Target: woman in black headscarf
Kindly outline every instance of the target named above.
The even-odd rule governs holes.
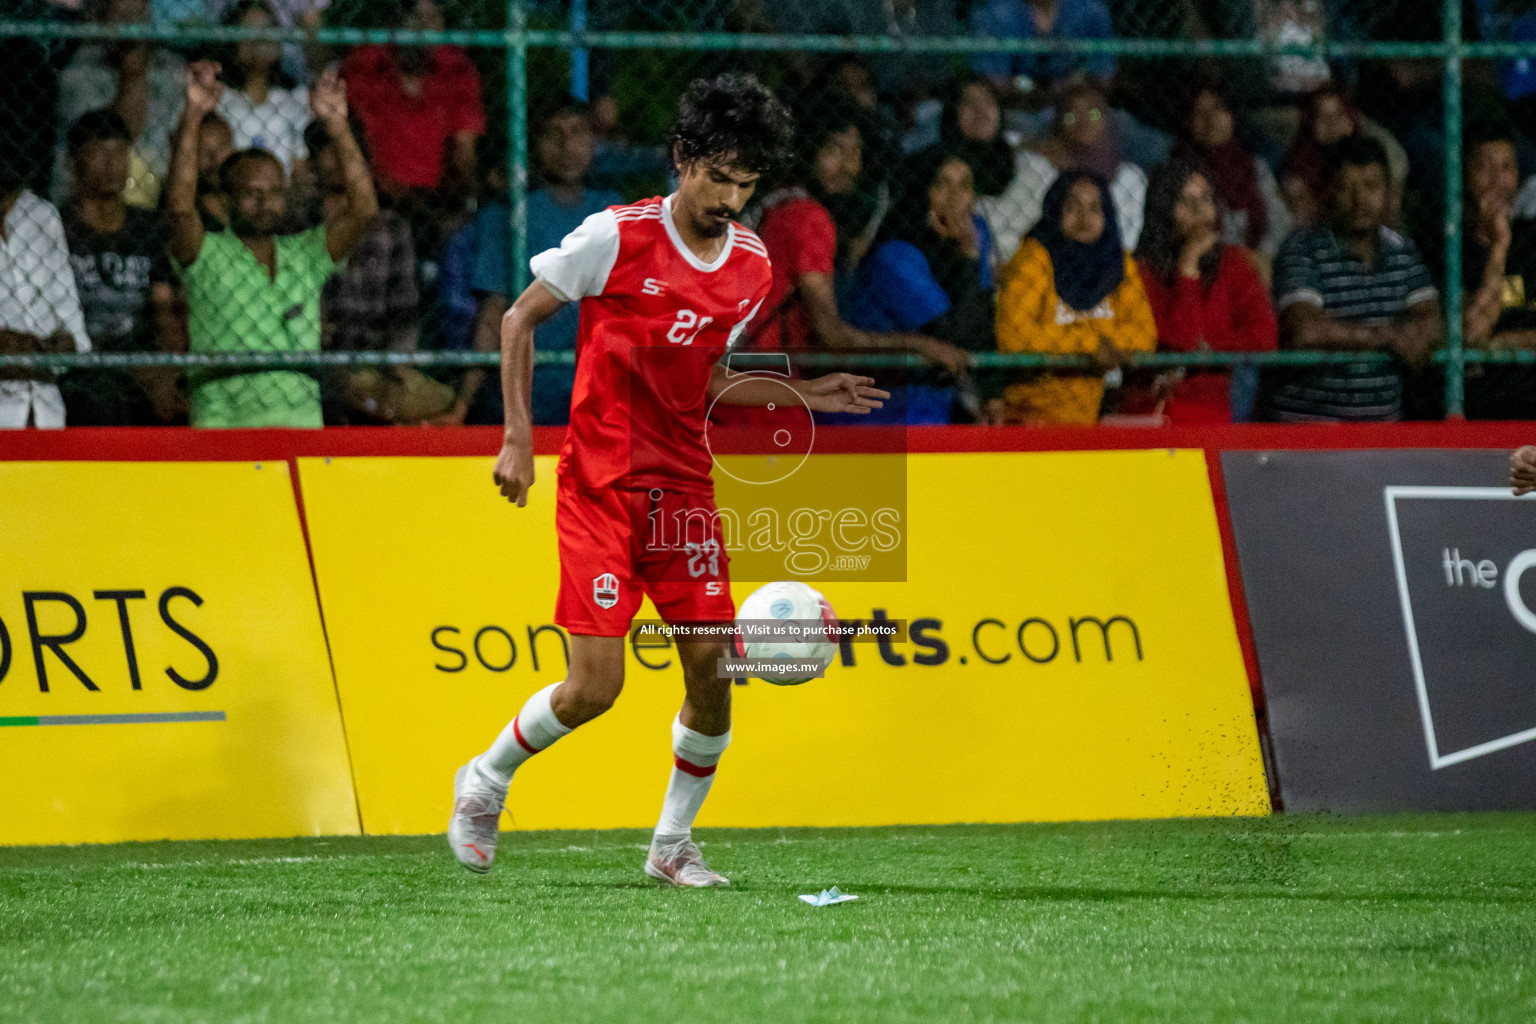
[[[1125,364],[1127,352],[1153,350],[1157,338],[1153,317],[1135,264],[1123,247],[1108,184],[1102,177],[1086,169],[1067,169],[1056,180],[1043,198],[1043,214],[1000,276],[995,332],[1001,351],[1092,355],[1098,368],[1092,373],[1042,373],[1008,387],[1000,416],[1005,422],[1040,424],[1094,424],[1098,419],[1104,391],[1103,373]]]
[[[938,148],[965,161],[972,169],[975,191],[978,195],[995,196],[1002,194],[1015,173],[1015,154],[1003,137],[1001,105],[991,81],[984,76],[970,75],[957,79],[945,104]]]

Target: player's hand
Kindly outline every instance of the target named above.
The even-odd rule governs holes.
[[[509,441],[504,443],[493,471],[493,479],[503,496],[520,507],[525,507],[528,491],[535,479],[532,447],[530,442],[515,442]]]
[[[873,378],[843,373],[832,373],[814,379],[798,382],[798,389],[807,406],[814,411],[828,413],[846,412],[866,416],[871,410],[883,407],[883,401],[891,396],[889,392],[875,388]]]
[[[1523,446],[1513,453],[1510,460],[1510,484],[1515,495],[1519,496],[1536,491],[1536,446]]]

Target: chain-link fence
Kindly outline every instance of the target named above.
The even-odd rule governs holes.
[[[1319,0],[1018,0],[675,0],[671,3],[300,0],[21,0],[0,27],[0,186],[7,208],[0,264],[0,423],[279,425],[500,422],[495,365],[500,314],[528,281],[528,255],[555,245],[591,211],[667,191],[673,174],[665,139],[679,94],[694,76],[752,71],[787,104],[797,123],[795,159],[761,188],[741,218],[760,234],[775,266],[775,289],[745,348],[857,349],[865,365],[909,368],[892,414],[911,422],[1063,423],[1536,416],[1536,296],[1525,293],[1536,250],[1536,15],[1509,0],[1390,0],[1365,6]],[[540,327],[533,397],[536,423],[563,422],[574,376],[575,308]]]

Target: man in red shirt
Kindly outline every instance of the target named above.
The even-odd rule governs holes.
[[[457,194],[466,191],[475,179],[475,140],[485,131],[485,120],[478,71],[462,49],[446,46],[433,47],[366,45],[355,49],[342,64],[350,105],[363,124],[373,156],[373,168],[382,191],[393,197],[442,189]],[[435,0],[402,0],[397,25],[409,30],[442,30],[445,22]]]
[[[497,841],[499,817],[513,773],[529,757],[611,707],[623,685],[626,636],[644,594],[667,622],[728,626],[735,617],[704,429],[712,402],[755,406],[784,401],[787,386],[814,412],[867,412],[887,397],[869,378],[838,373],[803,382],[729,374],[718,361],[760,310],[772,279],[767,252],[758,236],[733,222],[763,174],[779,162],[792,130],[780,103],[751,76],[729,74],[692,84],[681,100],[672,149],[680,185],[672,195],[593,213],[556,248],[536,255],[530,263],[536,278],[503,318],[501,331],[505,440],[493,474],[502,494],[521,507],[534,480],[529,396],[534,330],[568,301],[581,302],[570,424],[557,466],[557,531],[562,575],[554,620],[572,635],[567,679],[535,693],[489,749],[458,770],[448,840],[459,862],[478,873],[490,870]],[[690,830],[730,736],[730,679],[718,677],[715,664],[729,649],[722,638],[677,640],[686,696],[673,728],[674,767],[644,871],[664,883],[697,887],[729,884],[705,865]],[[693,524],[676,537],[670,523]]]

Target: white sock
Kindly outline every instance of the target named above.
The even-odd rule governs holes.
[[[487,784],[496,789],[505,790],[517,768],[534,754],[546,748],[573,730],[559,722],[551,708],[551,696],[559,682],[538,691],[529,698],[515,718],[502,731],[487,751],[477,757],[473,763],[478,773]]]
[[[672,725],[674,763],[661,814],[655,833],[655,841],[662,842],[690,838],[692,824],[710,789],[719,759],[730,742],[730,731],[720,736],[708,736],[683,726],[679,716]]]

